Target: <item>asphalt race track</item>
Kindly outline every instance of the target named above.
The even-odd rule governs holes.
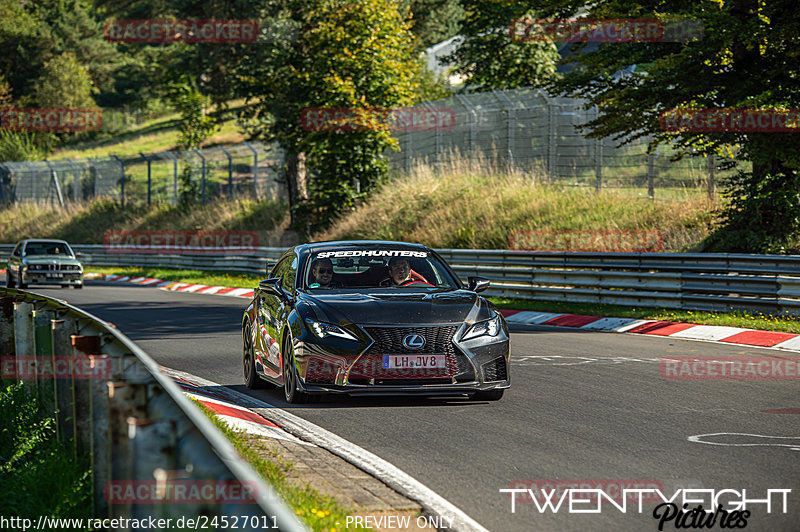
[[[132,285],[88,281],[85,290],[34,287],[30,290],[63,299],[115,324],[162,365],[216,381],[280,407],[325,428],[386,459],[443,496],[492,531],[555,530],[658,530],[658,520],[652,516],[655,503],[645,503],[641,514],[631,501],[625,514],[610,504],[603,504],[601,513],[570,514],[566,506],[541,514],[533,503],[518,500],[513,514],[509,494],[498,491],[533,480],[587,479],[593,488],[603,481],[609,493],[622,482],[662,486],[667,498],[680,488],[747,490],[747,499],[765,499],[768,489],[791,489],[785,514],[779,496],[774,493],[771,515],[764,504],[752,504],[746,530],[798,530],[800,514],[800,388],[798,380],[727,381],[723,380],[664,380],[658,371],[661,356],[765,356],[787,358],[790,354],[769,350],[672,339],[534,326],[512,326],[512,388],[496,404],[465,399],[379,398],[332,398],[310,406],[288,406],[279,390],[249,392],[242,383],[240,323],[246,299],[170,292]],[[733,434],[693,438],[718,444],[691,441],[689,437],[719,433]],[[676,530],[675,521],[665,523],[664,530]],[[736,496],[721,497],[720,502],[737,500]]]

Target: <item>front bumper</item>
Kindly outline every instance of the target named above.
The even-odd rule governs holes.
[[[509,370],[510,346],[506,333],[501,338],[472,340],[467,342],[452,342],[453,349],[447,356],[447,367],[436,370],[389,370],[382,366],[383,353],[370,350],[347,354],[315,342],[295,342],[296,366],[299,386],[304,392],[362,395],[454,395],[509,388],[511,383]]]
[[[83,273],[77,272],[63,273],[61,277],[48,276],[48,273],[42,272],[43,273],[36,272],[24,271],[22,274],[23,283],[28,284],[53,285],[65,285],[70,286],[83,284]]]

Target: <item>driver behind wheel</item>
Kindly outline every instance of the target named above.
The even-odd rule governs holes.
[[[411,271],[408,259],[401,257],[393,257],[388,261],[389,273],[392,284],[396,286],[406,286],[417,283],[432,286],[424,280],[418,279],[411,276]]]

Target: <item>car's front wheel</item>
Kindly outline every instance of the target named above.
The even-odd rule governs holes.
[[[254,355],[252,336],[252,332],[248,323],[243,330],[243,365],[244,379],[246,386],[250,389],[260,389],[265,388],[265,382],[256,374]]]
[[[80,284],[74,285],[73,284],[73,288],[76,289],[82,289],[83,287],[83,283]]]
[[[23,282],[22,272],[21,267],[18,271],[16,280],[17,282],[17,288],[22,289],[23,289],[27,288],[27,284]]]
[[[14,286],[14,282],[12,277],[10,268],[7,268],[6,271],[5,275],[6,279],[6,287],[9,288],[13,288]]]
[[[284,394],[287,402],[293,404],[300,404],[314,402],[318,396],[310,395],[297,389],[298,385],[297,376],[294,361],[294,350],[291,340],[287,335],[287,339],[284,343],[283,369],[284,377]]]

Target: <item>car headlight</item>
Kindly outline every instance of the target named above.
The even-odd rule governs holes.
[[[482,336],[496,337],[500,333],[501,329],[500,315],[496,314],[493,318],[473,324],[472,326],[468,328],[462,337],[462,340],[467,340]]]
[[[339,326],[327,323],[310,320],[307,320],[308,324],[315,335],[320,338],[324,338],[329,336],[333,336],[357,341],[357,338]]]

